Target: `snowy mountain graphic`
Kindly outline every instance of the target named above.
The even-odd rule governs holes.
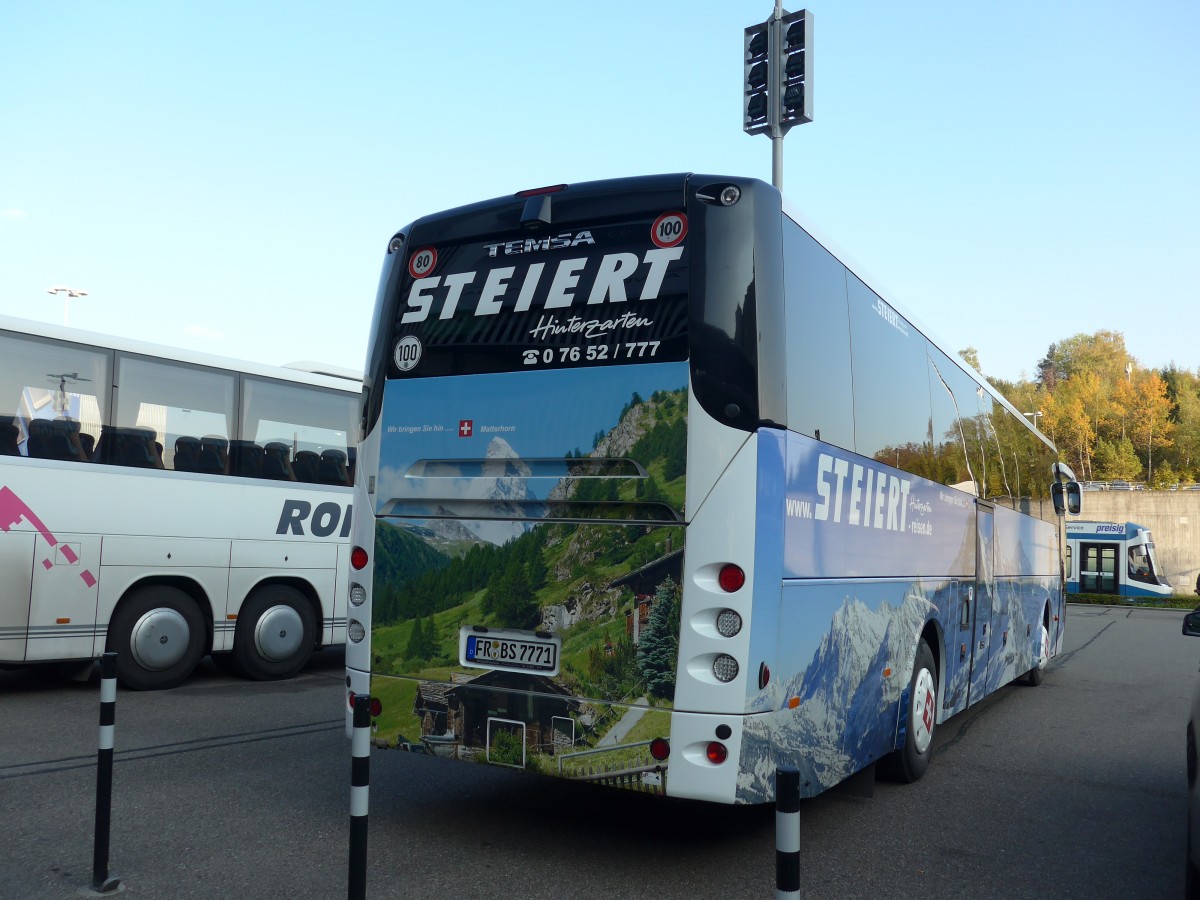
[[[446,482],[428,493],[441,499],[431,518],[423,520],[420,528],[444,544],[468,542],[502,545],[527,531],[538,514],[529,504],[536,499],[528,489],[528,479],[532,477],[532,471],[505,438],[493,437],[489,442],[482,464],[471,461],[472,466],[459,477],[444,477]]]
[[[799,766],[805,795],[833,786],[891,748],[894,739],[900,696],[908,685],[916,641],[933,607],[916,584],[909,586],[898,608],[885,601],[874,611],[856,597],[845,597],[810,663],[799,675],[771,686],[751,701],[752,712],[774,711],[772,716],[753,717],[743,739],[742,769],[739,775],[738,796],[755,803],[772,799],[774,771],[778,760]],[[891,676],[883,676],[884,668],[891,668]]]

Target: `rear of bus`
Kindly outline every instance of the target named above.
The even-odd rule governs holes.
[[[347,665],[349,698],[367,691],[380,702],[374,721],[376,743],[455,759],[470,759],[657,794],[736,802],[742,743],[751,700],[765,676],[750,661],[755,570],[764,585],[764,620],[778,608],[779,542],[755,550],[756,531],[780,532],[779,509],[760,510],[756,428],[773,417],[765,397],[782,396],[782,375],[758,372],[760,342],[782,341],[782,329],[756,320],[754,296],[779,275],[780,197],[774,189],[755,181],[672,174],[527,191],[420,219],[391,239],[385,259],[370,343],[359,479]],[[763,621],[754,640],[774,643],[774,624]]]

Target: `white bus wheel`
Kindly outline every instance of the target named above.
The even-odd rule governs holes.
[[[117,672],[119,680],[125,687],[136,690],[152,690],[174,687],[186,680],[204,654],[205,634],[204,620],[196,604],[188,594],[178,588],[162,585],[137,588],[120,602],[111,620],[108,631],[107,649],[117,652]]]
[[[889,780],[907,783],[915,782],[923,776],[928,766],[938,706],[936,665],[933,654],[923,638],[918,644],[910,683],[908,708],[903,711],[906,726],[904,744],[879,761],[879,773]]]
[[[271,680],[292,677],[308,662],[316,640],[316,623],[312,607],[307,598],[296,589],[281,585],[271,585],[255,591],[242,606],[237,618],[233,654],[238,666],[247,677],[258,680]]]

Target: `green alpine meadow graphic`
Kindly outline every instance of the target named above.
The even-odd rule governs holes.
[[[686,362],[631,367],[390,382],[386,390],[402,392],[405,422],[385,423],[375,537],[371,692],[383,702],[375,737],[385,745],[661,792],[666,767],[649,756],[650,741],[668,734],[678,664],[687,419]],[[523,392],[542,398],[534,411],[518,399]]]

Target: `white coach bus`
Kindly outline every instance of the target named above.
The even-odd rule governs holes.
[[[347,647],[348,700],[371,694],[377,743],[675,797],[737,804],[770,802],[778,764],[798,765],[809,797],[878,762],[889,777],[915,781],[928,764],[935,727],[1019,677],[1037,684],[1064,644],[1062,525],[1032,515],[1042,498],[1078,495],[1052,444],[984,380],[943,350],[820,241],[774,187],[752,179],[680,174],[563,185],[522,192],[420,218],[389,240],[367,357]]]
[[[0,665],[89,659],[107,650],[118,652],[118,675],[125,686],[137,689],[167,688],[183,682],[206,653],[224,668],[258,679],[288,678],[304,666],[314,648],[344,643],[351,505],[361,386],[357,373],[268,367],[0,316],[0,601]]]

